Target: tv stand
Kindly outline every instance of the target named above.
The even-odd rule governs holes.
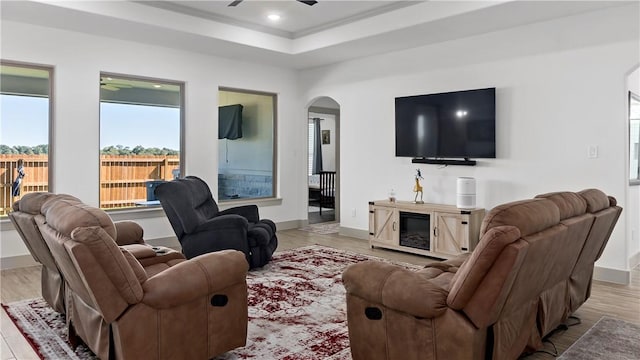
[[[478,242],[481,224],[485,214],[485,210],[480,208],[470,209],[460,209],[453,205],[433,204],[429,203],[417,204],[406,201],[396,201],[380,200],[369,202],[369,243],[372,248],[377,247],[390,249],[443,259],[449,259],[473,250]]]
[[[447,165],[454,165],[473,166],[477,165],[475,160],[470,160],[469,158],[465,158],[461,160],[455,159],[448,159],[426,158],[412,158],[412,163],[426,164]]]

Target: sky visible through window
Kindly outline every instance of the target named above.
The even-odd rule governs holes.
[[[38,97],[7,95],[2,94],[0,98],[0,143],[11,147],[16,146],[32,146],[48,144],[48,120],[49,102],[48,98],[42,97]]]
[[[100,149],[110,146],[122,145],[131,149],[139,145],[146,148],[165,148],[180,151],[180,108],[175,108],[102,102],[100,106]]]
[[[178,151],[180,138],[180,109],[176,108],[110,103],[102,102],[101,107],[100,148],[119,145],[131,148],[139,145],[148,148],[166,148]],[[0,143],[11,147],[16,146],[34,146],[48,143],[48,98],[26,96],[0,95]]]
[[[180,151],[180,109],[176,108],[109,103],[100,103],[100,147],[121,145],[132,149],[138,145],[148,148],[157,147]],[[49,99],[41,97],[8,95],[0,95],[0,143],[9,146],[34,146],[49,143],[49,130]]]

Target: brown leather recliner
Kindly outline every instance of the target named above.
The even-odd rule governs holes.
[[[349,266],[342,275],[347,294],[347,310],[351,350],[354,359],[515,359],[526,350],[541,347],[541,339],[561,323],[588,297],[593,263],[601,253],[621,212],[614,199],[594,188],[577,193],[570,192],[545,194],[537,198],[500,205],[489,212],[483,221],[480,242],[470,255],[430,266],[418,271],[409,271],[399,267],[375,261],[369,261]]]
[[[203,255],[189,260],[184,260],[150,276],[131,252],[115,243],[116,230],[115,225],[104,211],[76,201],[58,200],[45,202],[35,220],[67,285],[67,316],[75,332],[95,354],[104,359],[178,359],[208,359],[245,344],[247,327],[247,288],[245,279],[248,267],[242,252],[226,251]]]
[[[50,201],[65,200],[81,203],[80,199],[68,194],[57,194],[46,192],[26,193],[22,198],[14,203],[12,210],[8,215],[18,233],[27,247],[34,260],[42,264],[41,277],[41,293],[46,302],[56,311],[60,313],[65,313],[65,284],[64,279],[57,265],[34,220],[36,215],[40,214],[43,204]],[[140,261],[148,275],[153,275],[185,259],[180,252],[164,247],[154,247],[146,243],[143,239],[143,230],[137,223],[130,221],[120,221],[114,223],[117,234],[115,240],[117,244],[124,247],[129,251]]]
[[[64,294],[64,280],[34,220],[35,216],[40,213],[42,204],[53,197],[63,198],[80,201],[79,199],[69,195],[55,195],[51,193],[40,192],[25,194],[21,200],[16,201],[13,205],[12,211],[8,215],[11,221],[28,249],[34,260],[42,264],[41,277],[41,290],[42,296],[49,305],[56,311],[60,313],[65,313]]]

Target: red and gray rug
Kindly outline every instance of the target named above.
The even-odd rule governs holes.
[[[599,320],[561,355],[557,360],[636,360],[640,359],[640,324],[628,322],[620,319],[604,316]]]
[[[341,281],[341,274],[347,265],[370,259],[386,260],[315,245],[275,253],[273,261],[261,269],[249,272],[247,279],[249,291],[249,320],[247,345],[218,357],[217,360],[245,359],[284,359],[295,360],[332,359],[351,359],[346,321],[346,310],[345,291]],[[64,339],[65,327],[63,316],[50,309],[42,299],[32,299],[3,305],[14,322],[43,359],[94,359],[93,354],[83,345],[73,351]],[[399,264],[407,268],[420,268],[409,264]]]

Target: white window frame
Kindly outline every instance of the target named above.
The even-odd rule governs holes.
[[[124,74],[105,72],[100,72],[100,79],[107,78],[132,80],[133,81],[140,81],[152,83],[174,85],[180,87],[179,102],[179,108],[180,112],[179,119],[180,123],[179,127],[180,131],[179,138],[179,162],[180,176],[184,176],[185,162],[185,112],[185,82],[180,81]],[[104,208],[101,199],[99,206],[104,210],[109,212],[128,211],[139,208],[133,206],[122,207],[116,208]],[[129,103],[122,101],[104,101],[108,102],[135,105],[149,105],[133,101]],[[102,162],[101,155],[101,141],[99,143],[99,152],[98,163],[100,168],[102,168],[101,163]],[[145,208],[159,208],[161,204],[157,203],[145,205]],[[102,185],[102,173],[98,181],[98,191],[100,192]],[[101,95],[99,101],[99,107],[104,102]],[[101,140],[101,136],[98,138]]]
[[[640,185],[640,156],[639,152],[640,136],[640,114],[632,114],[632,103],[640,104],[640,95],[634,94],[631,90],[628,93],[628,108],[629,130],[629,163],[628,165],[630,170],[629,179],[629,185]],[[635,160],[635,169],[631,168]],[[636,126],[632,126],[632,122],[636,122]],[[632,116],[638,116],[633,118]]]
[[[277,165],[278,153],[278,135],[277,131],[278,127],[278,95],[275,93],[263,91],[242,89],[229,87],[220,86],[218,90],[218,99],[220,96],[220,92],[232,92],[244,94],[266,96],[271,97],[272,101],[272,116],[273,120],[272,129],[272,154],[272,169],[271,173],[272,179],[272,183],[271,196],[261,197],[249,197],[234,199],[221,199],[220,194],[218,196],[217,201],[222,204],[240,204],[249,201],[253,203],[257,202],[261,202],[278,199],[278,195],[277,191],[278,187]],[[220,165],[218,165],[217,174],[220,174]],[[216,192],[220,191],[216,188]]]
[[[54,98],[54,66],[39,64],[1,59],[0,60],[0,65],[25,68],[46,71],[48,74],[48,118],[47,123],[48,129],[47,142],[48,140],[47,148],[47,191],[51,192],[55,192],[53,175],[54,163],[53,148],[54,139],[54,135],[53,131],[54,127]],[[4,215],[2,215],[3,222],[8,218]]]

